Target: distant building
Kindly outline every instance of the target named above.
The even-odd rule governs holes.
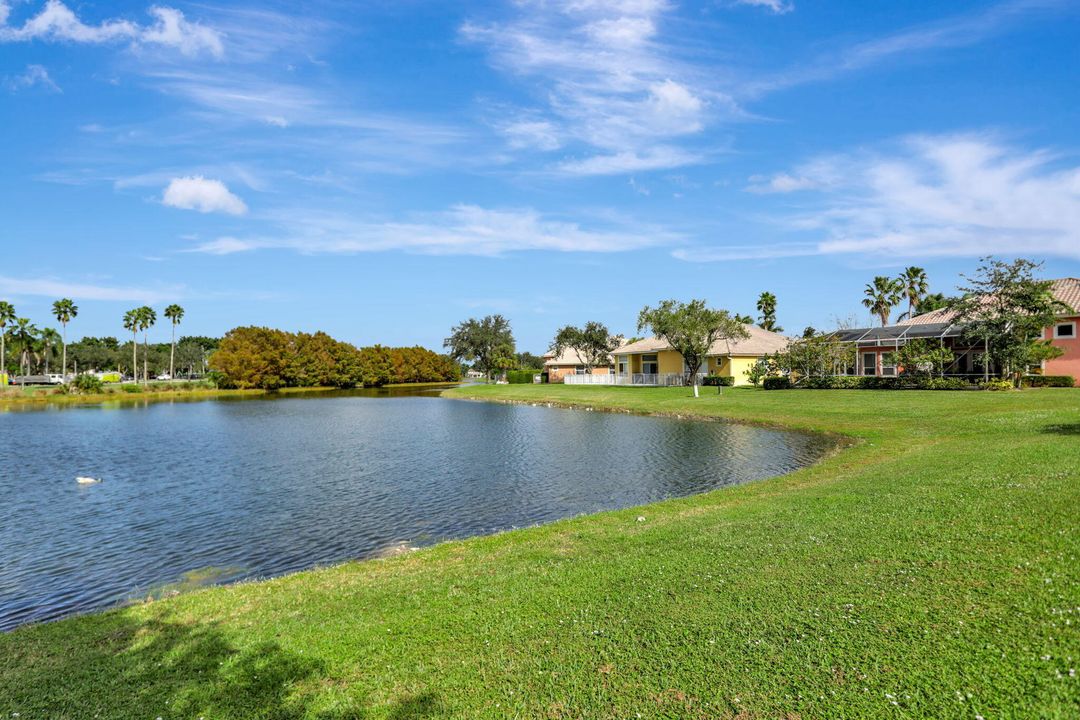
[[[606,376],[613,372],[611,359],[609,357],[604,364],[593,366],[590,373],[586,373],[586,365],[584,360],[576,350],[567,348],[560,355],[556,356],[550,352],[543,356],[544,364],[544,370],[548,375],[548,382],[553,383],[563,382],[567,375],[599,375]]]

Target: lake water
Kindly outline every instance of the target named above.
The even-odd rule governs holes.
[[[406,396],[360,391],[319,396],[37,409],[0,414],[0,629],[115,605],[184,582],[222,582],[273,575],[378,554],[403,542],[416,546],[695,493],[783,473],[811,463],[832,446],[825,438],[756,427],[527,406],[458,401],[420,393]],[[101,485],[79,486],[74,478],[86,475],[103,478]]]

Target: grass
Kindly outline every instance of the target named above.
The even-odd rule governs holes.
[[[433,547],[390,559],[340,565],[267,581],[204,590],[161,601],[14,631],[0,638],[0,717],[40,718],[554,718],[1076,718],[1080,711],[1080,390],[1034,390],[1012,393],[726,390],[692,399],[686,390],[557,386],[474,386],[451,390],[451,396],[734,419],[844,434],[857,442],[811,468],[773,479],[698,496]]]

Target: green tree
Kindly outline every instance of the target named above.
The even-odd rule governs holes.
[[[163,313],[165,317],[171,321],[172,329],[172,338],[170,352],[170,359],[169,372],[170,378],[175,379],[175,363],[176,341],[176,328],[180,323],[185,313],[184,309],[179,305],[174,303],[166,307]]]
[[[30,360],[38,334],[38,330],[28,318],[17,318],[11,332],[12,341],[19,350],[20,356],[20,372],[25,375],[30,375]]]
[[[872,284],[867,284],[864,290],[864,298],[861,303],[880,318],[883,327],[889,325],[889,319],[892,309],[901,301],[903,288],[899,280],[883,276],[876,276]]]
[[[52,328],[43,328],[39,334],[39,343],[44,361],[44,374],[49,375],[49,364],[57,346],[62,344],[62,335]]]
[[[917,314],[921,304],[929,289],[926,272],[922,267],[910,266],[904,270],[898,279],[902,287],[902,296],[907,299],[909,305],[908,310],[902,317],[912,318]]]
[[[123,325],[124,329],[132,333],[133,337],[132,346],[132,376],[136,383],[138,379],[137,366],[137,337],[140,327],[140,308],[136,308],[126,312],[123,318]]]
[[[619,339],[611,335],[607,327],[600,322],[590,321],[580,328],[568,325],[558,331],[550,347],[550,351],[558,357],[567,349],[575,350],[583,363],[586,373],[590,373],[594,367],[610,363],[610,354],[619,344]]]
[[[0,376],[7,374],[6,348],[7,326],[15,321],[16,315],[15,309],[11,303],[6,301],[0,301]]]
[[[1019,387],[1024,372],[1028,366],[1060,355],[1062,351],[1043,338],[1045,328],[1054,323],[1059,314],[1076,311],[1052,297],[1051,282],[1035,279],[1034,274],[1042,265],[1022,258],[1009,263],[985,257],[973,277],[964,276],[969,286],[959,288],[964,295],[949,305],[956,313],[956,322],[963,325],[963,335],[969,342],[985,347],[983,363],[997,365],[1004,376],[1011,378],[1015,386]]]
[[[760,327],[771,332],[782,333],[784,329],[776,324],[776,311],[777,301],[775,295],[767,291],[761,293],[756,305],[757,309],[760,314]]]
[[[71,299],[64,298],[54,302],[52,308],[53,314],[62,327],[63,335],[62,339],[63,347],[62,374],[66,381],[67,376],[66,367],[67,353],[66,330],[67,324],[78,315],[78,308]]]
[[[906,376],[923,377],[931,377],[936,373],[942,377],[946,366],[954,361],[954,353],[940,343],[926,339],[917,339],[904,344],[896,354],[896,362],[902,369],[902,374]]]
[[[539,369],[543,367],[544,361],[542,357],[533,354],[529,352],[519,352],[516,356],[516,360],[517,368],[522,369]]]
[[[913,317],[925,314],[930,312],[948,307],[950,303],[955,302],[957,298],[948,297],[941,293],[925,294],[917,306]]]
[[[735,340],[749,338],[745,325],[725,311],[708,308],[704,300],[691,300],[688,304],[673,300],[667,300],[660,303],[654,308],[647,306],[638,314],[638,332],[647,331],[666,341],[670,347],[682,355],[695,398],[699,396],[698,373],[714,343],[723,339]]]
[[[143,334],[143,381],[144,385],[148,383],[148,355],[149,351],[148,340],[148,330],[156,324],[157,317],[156,313],[150,306],[141,306],[137,311],[138,328]]]
[[[449,349],[451,358],[460,362],[465,361],[470,362],[490,380],[497,371],[513,367],[515,360],[515,346],[510,323],[501,315],[489,315],[480,320],[471,318],[452,328],[451,336],[445,339],[443,346]]]

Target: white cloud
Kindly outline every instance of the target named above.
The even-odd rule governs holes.
[[[705,156],[685,151],[677,147],[657,146],[645,149],[641,152],[628,151],[607,155],[594,155],[580,160],[570,159],[560,163],[559,170],[574,175],[608,175],[676,168],[699,163],[705,160]]]
[[[755,175],[750,178],[751,184],[747,187],[747,191],[758,193],[786,193],[817,188],[819,183],[814,179],[804,176],[795,176],[783,172],[769,177]]]
[[[228,189],[220,180],[207,179],[201,176],[189,176],[172,179],[162,195],[162,204],[172,207],[196,210],[203,213],[222,212],[234,215],[244,215],[248,209],[245,203]]]
[[[703,131],[710,116],[722,113],[739,114],[731,98],[708,88],[706,71],[676,58],[685,54],[660,39],[665,15],[674,8],[670,3],[650,0],[622,1],[581,0],[559,3],[527,0],[518,4],[519,15],[508,21],[485,24],[469,21],[460,30],[465,40],[488,48],[493,66],[530,84],[533,93],[544,100],[518,113],[528,118],[534,131],[543,123],[542,143],[526,144],[522,139],[521,127],[515,123],[499,125],[513,149],[534,148],[547,151],[576,144],[581,151],[595,153],[595,158],[562,162],[555,167],[571,172],[598,167],[603,172],[646,170],[649,163],[633,159],[664,155],[668,159],[657,167],[696,163],[701,153],[685,148],[673,153],[670,147]]]
[[[225,52],[221,33],[200,24],[187,21],[181,11],[171,8],[153,5],[149,10],[155,21],[148,26],[121,19],[105,20],[96,25],[84,23],[69,7],[59,0],[48,0],[38,13],[26,19],[21,27],[9,25],[11,6],[9,2],[0,0],[0,42],[32,41],[37,39],[49,41],[64,41],[96,44],[128,40],[138,45],[157,45],[175,48],[185,55],[194,56],[205,52],[220,58]]]
[[[114,286],[106,286],[65,281],[53,278],[18,278],[7,276],[0,276],[0,295],[18,296],[70,297],[79,300],[126,301],[152,303],[181,297],[185,294],[183,287],[174,287],[150,289],[134,287]]]
[[[863,151],[820,158],[801,167],[792,175],[781,173],[769,182],[778,191],[811,188],[817,191],[802,204],[813,203],[817,206],[786,218],[789,231],[818,237],[811,243],[802,242],[756,248],[703,248],[679,254],[686,260],[708,260],[824,254],[852,254],[912,258],[939,256],[978,256],[990,254],[1056,256],[1080,259],[1080,164],[1048,152],[1010,147],[989,134],[912,136],[879,151]]]
[[[794,3],[783,0],[734,0],[736,5],[744,5],[764,8],[776,14],[783,14],[794,10]]]
[[[2,85],[13,92],[23,89],[40,86],[53,92],[63,92],[60,88],[51,78],[45,67],[35,64],[28,65],[21,75],[4,77]]]
[[[607,222],[603,227],[584,228],[579,223],[546,217],[532,209],[491,209],[461,204],[443,212],[426,215],[411,221],[365,221],[333,214],[283,212],[271,217],[280,228],[280,233],[272,237],[239,238],[224,237],[197,245],[191,251],[219,255],[224,255],[263,249],[286,249],[308,254],[349,254],[398,250],[422,254],[495,256],[511,252],[540,250],[562,252],[620,252],[671,243],[677,239],[675,235],[662,229]]]

